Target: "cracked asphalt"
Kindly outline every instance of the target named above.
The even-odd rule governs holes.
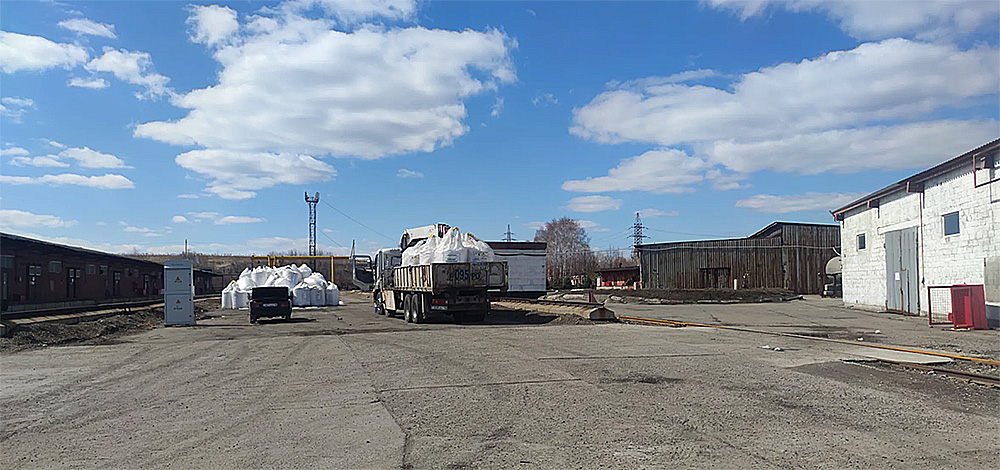
[[[857,349],[831,343],[707,328],[678,328],[617,324],[577,324],[536,316],[521,322],[511,313],[485,324],[457,325],[445,321],[419,325],[374,315],[363,298],[345,292],[343,307],[296,310],[294,322],[274,321],[251,327],[244,313],[219,311],[192,328],[161,328],[92,345],[51,347],[0,356],[0,446],[4,468],[335,468],[339,469],[512,468],[994,468],[1000,465],[1000,390],[902,369],[877,367],[844,359],[859,359]],[[763,342],[780,342],[781,352],[762,348]],[[753,308],[740,306],[741,315],[753,315]]]

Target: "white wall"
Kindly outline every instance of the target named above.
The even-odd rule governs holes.
[[[886,301],[885,233],[909,227],[918,227],[918,250],[924,251],[918,261],[920,281],[920,311],[926,311],[927,285],[983,284],[986,258],[1000,258],[1000,181],[974,189],[972,169],[969,165],[928,180],[924,184],[922,224],[920,210],[920,194],[900,191],[882,198],[878,208],[859,208],[848,212],[842,222],[842,248],[844,301],[846,305],[883,309]],[[960,234],[945,236],[943,214],[959,212]],[[867,245],[866,250],[857,250],[856,236],[860,233],[866,233]],[[978,173],[979,182],[998,176],[995,170],[983,170]]]
[[[546,288],[545,250],[494,249],[496,261],[506,261],[508,265],[509,292],[544,292]]]

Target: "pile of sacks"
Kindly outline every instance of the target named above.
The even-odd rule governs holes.
[[[436,263],[455,263],[495,261],[494,251],[487,244],[470,233],[461,233],[457,227],[453,227],[441,237],[432,236],[419,242],[415,245],[405,250],[402,255],[402,266]]]
[[[313,272],[306,264],[300,266],[290,265],[276,268],[265,266],[244,269],[237,280],[232,282],[222,292],[222,309],[240,309],[249,307],[249,297],[251,290],[255,287],[287,287],[292,295],[292,304],[297,307],[314,306],[334,306],[339,305],[339,289],[334,283],[326,281],[323,275],[317,272]]]

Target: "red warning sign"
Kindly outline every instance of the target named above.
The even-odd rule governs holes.
[[[180,300],[178,300],[174,303],[180,304]]]
[[[181,282],[181,278],[179,277],[178,276],[175,280],[175,282]]]

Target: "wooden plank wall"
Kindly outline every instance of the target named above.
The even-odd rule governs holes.
[[[647,288],[706,288],[702,273],[702,268],[729,268],[730,274],[727,286],[732,287],[734,278],[740,280],[742,288],[786,288],[798,293],[816,294],[822,291],[824,281],[823,274],[826,263],[839,252],[840,240],[839,227],[786,224],[762,237],[641,245],[639,259],[641,284]]]

